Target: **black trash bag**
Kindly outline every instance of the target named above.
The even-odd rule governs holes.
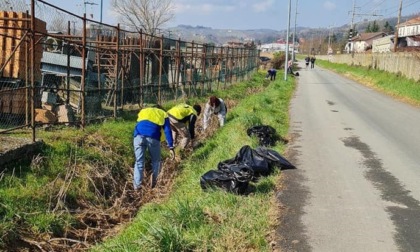
[[[266,125],[262,125],[258,126],[254,126],[248,129],[247,131],[247,135],[251,137],[252,136],[256,136],[259,140],[259,145],[264,146],[274,146],[276,141],[280,138],[276,135],[276,131],[273,127]]]
[[[293,169],[296,167],[293,165],[276,151],[269,149],[265,147],[258,147],[254,150],[249,146],[245,144],[239,151],[234,158],[223,161],[218,164],[218,169],[220,170],[228,168],[233,165],[238,164],[242,164],[247,166],[252,169],[254,173],[254,177],[267,176],[273,172],[275,167],[279,167],[281,169]]]
[[[221,170],[211,170],[205,173],[200,179],[200,185],[203,190],[210,188],[220,188],[228,192],[239,194],[245,194],[248,190],[249,183],[253,177],[253,171],[249,167],[242,165],[237,165]]]
[[[223,161],[218,164],[218,170],[229,169],[231,166],[240,164],[245,165],[254,171],[254,177],[265,176],[269,175],[272,171],[267,160],[249,146],[245,144],[239,151],[234,158]]]
[[[270,167],[279,167],[281,170],[286,169],[293,169],[297,168],[286,159],[277,152],[273,150],[265,148],[266,147],[257,147],[255,150],[258,155],[265,159],[269,164]]]

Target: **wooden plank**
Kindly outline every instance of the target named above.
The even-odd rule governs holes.
[[[26,67],[27,63],[26,58],[27,53],[29,53],[30,45],[28,42],[21,42],[24,35],[30,27],[30,24],[27,20],[30,16],[25,13],[9,11],[0,11],[0,17],[1,21],[5,27],[9,27],[14,29],[2,28],[0,31],[0,46],[1,50],[0,57],[0,64],[2,67],[9,58],[10,59],[4,69],[3,73],[3,77],[25,79],[27,70]],[[43,49],[41,42],[35,45],[35,57],[34,68],[35,80],[40,80],[42,76],[40,71],[42,54]],[[46,24],[43,20],[35,19],[35,29],[37,33],[35,37],[35,41],[39,41],[42,35],[39,33],[47,33]],[[4,20],[8,18],[12,18],[18,21]],[[19,45],[19,49],[15,47]],[[16,52],[12,52],[16,49]]]

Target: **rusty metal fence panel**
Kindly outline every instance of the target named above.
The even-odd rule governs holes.
[[[162,35],[154,36],[141,32],[126,31],[120,27],[97,22],[52,5],[42,0],[32,0],[30,5],[20,0],[15,0],[12,11],[1,11],[0,16],[0,70],[0,134],[18,128],[27,127],[33,129],[33,139],[35,139],[35,128],[42,125],[61,124],[79,125],[83,127],[92,120],[107,117],[116,117],[118,110],[124,109],[126,105],[141,105],[145,103],[162,103],[172,100],[184,100],[189,97],[205,95],[213,90],[223,89],[236,82],[247,79],[258,67],[259,52],[253,47],[236,46],[224,47],[166,38]]]

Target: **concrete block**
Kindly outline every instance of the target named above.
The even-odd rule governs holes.
[[[70,105],[59,105],[56,110],[58,121],[59,122],[70,123],[75,121],[74,111]]]
[[[57,100],[57,95],[54,93],[48,92],[44,92],[43,91],[41,100],[43,103],[52,104],[56,104]]]

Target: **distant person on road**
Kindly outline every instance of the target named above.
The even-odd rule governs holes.
[[[208,127],[211,115],[216,115],[218,118],[220,127],[224,126],[226,119],[227,108],[225,102],[220,98],[215,97],[217,96],[211,96],[205,106],[203,120],[203,128],[205,131]]]
[[[312,56],[310,60],[311,64],[311,68],[314,68],[314,65],[316,60],[315,56]]]
[[[178,135],[181,139],[179,141],[179,145],[181,149],[185,149],[187,145],[191,142],[191,146],[194,147],[195,130],[195,126],[197,119],[201,112],[201,106],[197,104],[192,106],[185,104],[180,104],[173,107],[167,111],[172,131],[172,134],[174,142],[177,142]]]
[[[148,107],[140,110],[134,131],[133,136],[134,137],[133,142],[135,156],[135,160],[133,182],[134,189],[136,190],[140,188],[142,182],[146,151],[147,149],[151,158],[152,174],[152,188],[156,186],[158,176],[160,172],[161,158],[161,139],[166,138],[167,146],[169,147],[172,159],[175,157],[172,134],[168,115],[161,107]],[[162,136],[162,129],[164,132],[164,136]]]
[[[310,59],[309,54],[306,58],[305,56],[305,60],[306,70],[308,68],[310,61]]]

